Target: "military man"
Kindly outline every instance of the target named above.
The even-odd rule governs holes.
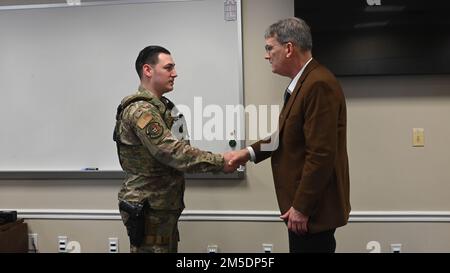
[[[171,101],[162,95],[173,90],[174,80],[177,76],[174,62],[169,51],[161,46],[148,46],[141,51],[137,57],[135,67],[140,79],[140,85],[138,91],[134,94],[124,98],[118,108],[114,136],[117,146],[120,163],[127,176],[118,194],[120,212],[130,238],[130,252],[147,252],[160,253],[177,252],[179,237],[177,225],[181,213],[185,206],[183,199],[185,187],[184,172],[230,172],[235,170],[237,166],[231,166],[224,163],[229,161],[229,154],[222,155],[200,150],[190,145],[187,136],[187,131],[182,116]]]

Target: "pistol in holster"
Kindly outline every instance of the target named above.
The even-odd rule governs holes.
[[[146,202],[134,204],[123,200],[119,201],[119,209],[127,213],[129,216],[125,224],[127,229],[127,233],[130,239],[130,244],[134,246],[140,246],[144,238],[145,234],[145,218],[144,211]]]

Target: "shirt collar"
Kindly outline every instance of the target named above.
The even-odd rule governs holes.
[[[301,69],[294,78],[289,85],[287,89],[291,95],[296,85],[307,65],[311,62],[312,58],[310,58]]]

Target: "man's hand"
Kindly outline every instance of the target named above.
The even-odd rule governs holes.
[[[303,214],[299,211],[291,207],[286,213],[280,216],[280,218],[286,221],[287,221],[288,227],[289,230],[297,234],[303,235],[307,233],[308,229],[307,225],[309,220],[309,217]]]
[[[224,160],[224,165],[223,172],[226,173],[230,173],[235,171],[239,166],[239,164],[234,164],[230,163],[233,157],[233,152],[227,152],[223,154]]]
[[[246,162],[250,159],[250,155],[247,149],[241,149],[243,150],[227,152],[223,154],[224,160],[225,162],[223,172],[227,173],[235,171],[241,165],[245,165]]]
[[[233,166],[237,165],[237,166],[246,164],[246,162],[250,160],[250,155],[249,151],[245,148],[237,151],[231,152],[231,157],[228,163]]]

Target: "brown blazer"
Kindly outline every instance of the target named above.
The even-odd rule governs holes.
[[[258,142],[251,145],[255,152],[256,157],[255,164],[271,156],[274,182],[280,211],[283,214],[292,207],[310,217],[308,227],[310,233],[315,233],[343,226],[347,223],[351,209],[349,198],[349,172],[346,142],[346,107],[345,98],[341,87],[334,75],[326,68],[313,59],[306,67],[288,101],[280,114],[279,121],[278,147],[272,151],[267,151],[267,147],[260,146],[269,142],[276,143],[276,136]]]

